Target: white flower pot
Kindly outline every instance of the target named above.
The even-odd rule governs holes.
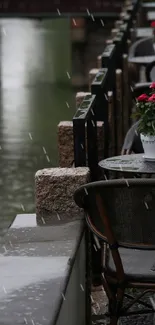
[[[144,151],[145,156],[146,158],[150,158],[155,159],[155,136],[145,135],[141,133],[140,136],[142,143]]]

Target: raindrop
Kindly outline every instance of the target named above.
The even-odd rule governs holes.
[[[94,304],[94,300],[91,294],[90,296],[92,304],[93,302]]]
[[[43,217],[41,217],[43,224],[47,224],[46,223]]]
[[[4,286],[3,285],[3,290],[6,295],[7,293],[7,292]]]
[[[6,32],[5,28],[2,28],[2,31],[5,36],[6,36]]]
[[[91,109],[91,112],[93,116],[95,115],[93,109]]]
[[[88,192],[86,188],[84,188],[84,190],[86,194],[87,196],[88,194]]]
[[[99,250],[101,247],[99,241],[96,235],[94,235],[94,239],[97,247]]]
[[[47,154],[45,147],[44,146],[42,147],[44,154]]]
[[[88,8],[86,10],[88,15],[90,16],[90,12]]]
[[[125,179],[125,181],[128,187],[129,187],[129,183],[127,179]]]
[[[46,155],[46,158],[49,163],[50,161],[50,159],[48,155]]]
[[[21,204],[21,208],[24,212],[25,210],[25,209],[23,205],[24,204]]]
[[[149,209],[147,202],[144,202],[145,205],[147,210]]]
[[[69,79],[71,79],[71,77],[68,71],[66,73]]]
[[[59,9],[57,8],[58,15],[60,16],[61,14]]]
[[[93,245],[95,250],[96,252],[97,250],[97,248],[95,244]]]
[[[69,108],[70,107],[67,101],[66,103],[67,107]]]
[[[108,98],[106,94],[104,94],[106,100],[108,101]]]
[[[75,26],[77,25],[76,22],[76,20],[74,18],[72,19]]]
[[[62,292],[62,297],[65,302],[66,299],[63,293]]]
[[[6,254],[7,250],[5,246],[3,244],[3,247]]]
[[[119,167],[122,172],[122,165],[120,163]]]
[[[13,247],[12,243],[11,242],[10,240],[9,242],[10,246]]]
[[[135,130],[135,133],[138,137],[138,133],[137,130]]]
[[[80,284],[81,290],[84,291],[84,288],[82,284]]]
[[[60,222],[61,219],[58,213],[57,212],[57,217]]]
[[[29,133],[30,140],[33,140],[31,133]]]

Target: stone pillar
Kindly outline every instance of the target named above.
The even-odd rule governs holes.
[[[63,168],[64,167],[72,167],[74,164],[74,152],[73,133],[73,122],[71,121],[63,121],[59,123],[58,128],[58,144],[59,162],[59,166]],[[98,123],[97,121],[97,128],[98,148],[98,157],[100,161],[103,157],[104,149],[104,123],[99,121]]]
[[[59,162],[59,166],[62,167],[72,167],[72,166],[74,162],[74,152],[73,133],[73,122],[71,121],[61,121],[58,125],[58,146]]]
[[[116,36],[119,31],[119,29],[115,28],[111,30],[111,36],[114,37]]]
[[[92,94],[89,92],[78,92],[76,95],[76,106],[77,110],[78,108],[82,102],[85,97],[85,96],[90,95]]]
[[[91,69],[89,72],[89,91],[91,91],[91,84],[96,75],[99,71],[99,69]]]
[[[75,204],[73,197],[74,192],[79,186],[89,182],[89,169],[86,167],[79,167],[77,168],[53,168],[43,169],[36,172],[35,179],[36,208],[37,222],[41,224],[48,224],[49,221],[53,220],[53,223],[57,223],[61,221],[70,221],[83,218],[83,214],[81,209]]]

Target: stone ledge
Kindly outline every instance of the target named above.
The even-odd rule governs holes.
[[[38,226],[35,214],[29,215],[18,215],[11,227],[3,238],[0,247],[1,283],[0,304],[0,324],[15,325],[15,324],[56,325],[61,325],[65,324],[70,325],[76,324],[76,322],[85,324],[85,293],[86,289],[85,284],[85,244],[84,225],[83,221],[76,221],[65,224],[60,223],[59,226]],[[74,311],[73,316],[68,318],[68,310]],[[77,300],[81,302],[80,307],[77,303]],[[82,283],[83,289],[81,288]]]

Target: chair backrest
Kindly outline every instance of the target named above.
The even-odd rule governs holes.
[[[138,131],[139,119],[138,121],[134,123],[128,131],[125,137],[124,142],[122,148],[122,152],[126,152],[127,151],[132,152],[132,151],[137,154],[139,153],[143,153],[144,152],[142,143],[140,137],[140,135]]]
[[[118,179],[116,180],[101,181],[90,183],[80,187],[74,194],[74,199],[77,205],[85,209],[87,223],[91,230],[99,237],[111,245],[118,243],[119,246],[144,249],[155,249],[155,179]]]
[[[128,58],[130,59],[134,57],[143,56],[151,56],[155,54],[155,52],[153,46],[153,39],[152,37],[148,38],[149,37],[145,38],[144,38],[137,41],[132,44],[129,50],[129,53]]]
[[[146,76],[146,80],[149,82],[155,81],[155,61],[154,61],[150,63],[146,66],[145,72]]]

